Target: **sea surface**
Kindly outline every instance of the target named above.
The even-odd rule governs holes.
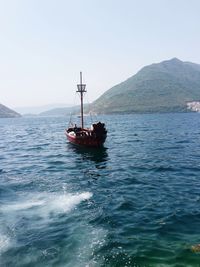
[[[175,114],[117,115],[103,116],[99,119],[105,122],[108,129],[108,135],[104,148],[99,151],[78,148],[68,143],[64,134],[64,130],[68,123],[68,117],[3,119],[0,120],[0,266],[7,267],[126,267],[171,266],[200,266],[200,253],[194,249],[200,242],[200,114],[195,113]]]

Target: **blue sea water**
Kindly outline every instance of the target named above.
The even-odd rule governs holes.
[[[200,266],[200,254],[192,250],[192,246],[200,244],[200,114],[193,113],[176,114],[116,115],[102,116],[101,120],[105,122],[108,129],[108,135],[104,149],[97,151],[90,149],[81,149],[69,144],[64,135],[64,130],[68,122],[68,118],[35,118],[1,119],[0,124],[0,266],[11,267],[46,267],[50,266],[61,267],[114,267],[179,266]]]

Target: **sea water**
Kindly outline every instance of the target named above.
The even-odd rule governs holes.
[[[200,254],[191,248],[200,243],[200,114],[194,113],[176,114],[115,115],[103,116],[99,119],[105,122],[108,130],[108,135],[104,148],[98,151],[91,149],[82,149],[69,144],[64,134],[64,130],[68,122],[68,118],[61,117],[47,118],[0,119],[0,267],[15,267],[46,267],[50,266],[61,267],[88,267],[171,266],[200,266]]]

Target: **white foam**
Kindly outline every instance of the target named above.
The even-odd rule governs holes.
[[[86,200],[90,199],[92,196],[92,194],[88,192],[83,192],[85,193],[82,193],[74,195],[66,194],[59,196],[56,197],[50,200],[50,201],[48,204],[48,208],[53,211],[62,212],[68,212],[75,208],[75,207],[83,201]]]
[[[102,266],[103,264],[102,259],[97,256],[96,258],[95,253],[95,251],[97,251],[102,247],[105,245],[107,236],[107,231],[101,228],[94,228],[88,225],[87,226],[84,230],[79,237],[78,241],[79,245],[77,251],[74,252],[74,258],[72,261],[70,266],[78,266],[93,267]]]
[[[55,215],[61,213],[68,213],[74,209],[83,201],[90,199],[92,196],[93,195],[89,192],[82,192],[84,193],[74,194],[60,194],[62,195],[48,194],[44,195],[42,198],[44,202],[41,206],[38,212],[39,212],[40,216],[44,217],[48,217],[52,215]]]
[[[2,213],[4,220],[2,223],[0,220],[0,256],[11,247],[16,246],[17,242],[16,236],[21,233],[14,227],[21,227],[16,224],[20,223],[21,218],[29,218],[29,229],[37,227],[48,227],[49,222],[54,221],[54,219],[57,219],[59,214],[67,214],[73,211],[81,202],[89,200],[92,196],[92,193],[88,192],[77,193],[75,194],[66,193],[63,192],[59,194],[57,193],[34,193],[28,194],[24,196],[20,196],[17,200],[0,206],[0,212]],[[56,252],[49,251],[47,253],[54,253]],[[32,225],[32,218],[37,218],[33,221]]]
[[[30,201],[24,200],[23,202],[19,203],[9,204],[5,205],[2,207],[1,208],[2,211],[12,211],[25,210],[30,208],[39,206],[43,204],[45,202],[43,201]]]
[[[25,198],[21,199],[16,203],[12,203],[1,206],[0,210],[4,212],[11,212],[24,211],[32,209],[32,212],[37,211],[38,214],[42,216],[47,216],[53,213],[64,213],[69,212],[73,209],[83,201],[90,199],[92,197],[92,193],[88,192],[82,192],[84,193],[70,194],[64,193],[60,195],[52,193],[34,194],[29,195]]]
[[[10,238],[9,237],[5,235],[0,233],[0,254],[6,250],[7,250],[8,246],[9,248],[10,242]]]

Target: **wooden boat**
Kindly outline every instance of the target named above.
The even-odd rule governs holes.
[[[77,85],[77,89],[78,88],[76,92],[80,93],[81,105],[81,126],[77,128],[76,124],[72,127],[65,129],[65,133],[69,142],[78,145],[88,147],[101,147],[104,143],[106,139],[107,135],[107,131],[105,127],[105,124],[100,122],[96,123],[93,123],[90,128],[85,128],[84,125],[83,103],[83,95],[86,91],[86,84],[82,84],[82,72],[80,72],[80,84]]]

